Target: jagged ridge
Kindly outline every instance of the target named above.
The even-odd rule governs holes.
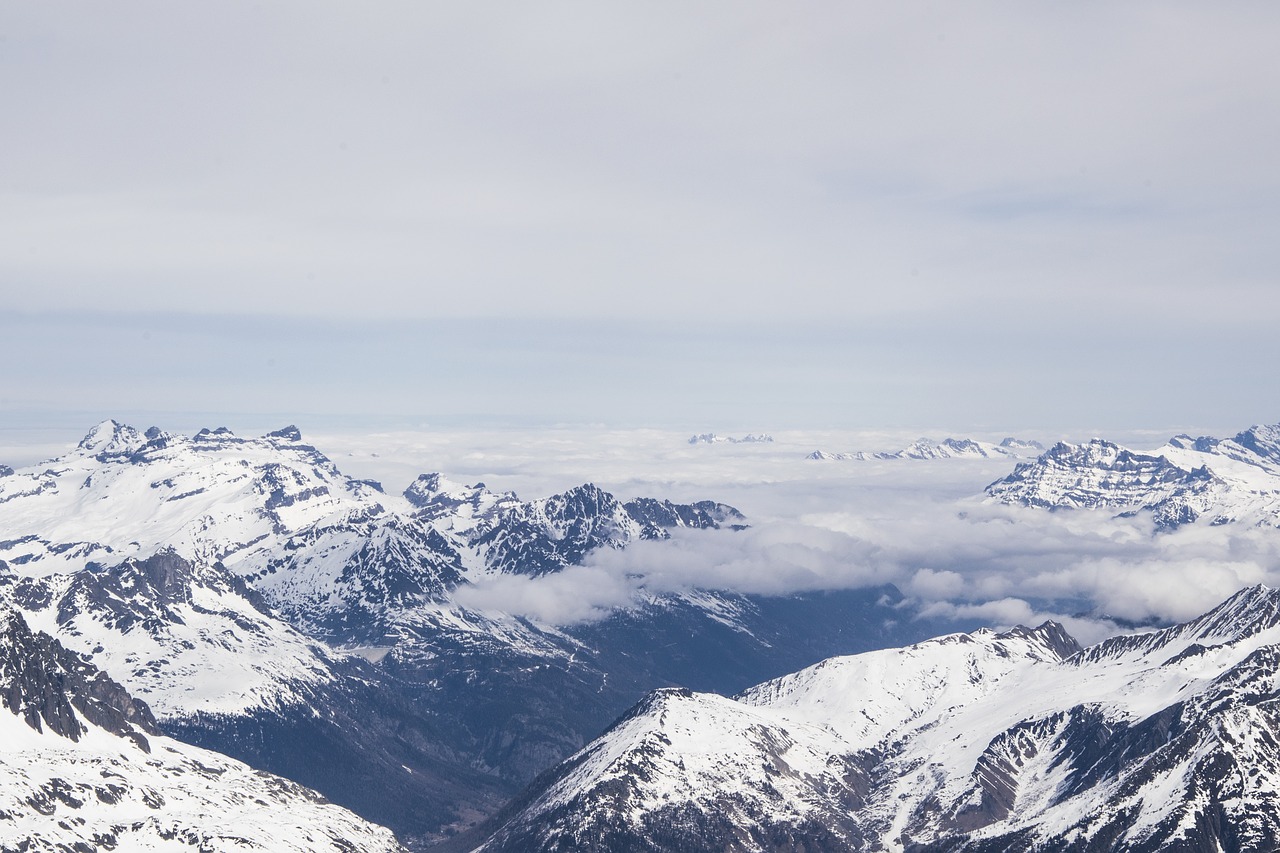
[[[1080,445],[1059,443],[1032,462],[1019,464],[1010,475],[987,486],[986,493],[992,501],[1038,508],[1112,510],[1122,514],[1149,513],[1157,530],[1169,530],[1192,523],[1221,524],[1239,522],[1259,526],[1280,526],[1280,426],[1255,426],[1229,439],[1177,436],[1157,451],[1143,454],[1097,438]]]
[[[652,694],[601,737],[526,792],[516,809],[487,828],[484,851],[733,849],[831,851],[869,847],[918,851],[1041,851],[1274,850],[1280,833],[1280,592],[1255,586],[1190,623],[1081,650],[1060,626],[954,635],[907,648],[834,659],[751,689],[735,701],[685,691]]]

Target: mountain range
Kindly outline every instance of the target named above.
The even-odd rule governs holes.
[[[694,434],[688,439],[688,443],[692,445],[704,444],[731,443],[735,444],[744,443],[772,443],[774,440],[772,436],[767,434],[747,434],[741,437],[723,436],[713,433]]]
[[[401,495],[389,495],[375,482],[347,477],[293,427],[246,439],[221,428],[184,436],[106,421],[63,456],[0,477],[0,595],[35,627],[84,655],[153,708],[159,730],[310,786],[369,819],[392,827],[406,844],[418,848],[472,826],[538,774],[578,748],[648,689],[671,683],[729,692],[835,653],[895,644],[923,629],[901,618],[902,595],[891,587],[767,598],[703,590],[645,597],[601,621],[564,627],[459,605],[456,592],[487,578],[546,575],[640,540],[662,541],[678,530],[731,537],[748,523],[736,509],[712,500],[681,504],[647,496],[624,501],[590,483],[534,501],[424,473]]]
[[[534,500],[427,472],[396,496],[375,482],[346,476],[293,426],[248,439],[221,428],[185,436],[104,421],[68,453],[38,465],[0,470],[0,692],[6,748],[0,792],[0,849],[26,834],[38,850],[84,843],[142,849],[241,844],[248,849],[629,850],[893,850],[916,851],[1271,850],[1276,846],[1274,671],[1280,662],[1280,593],[1256,586],[1188,624],[1081,648],[1058,624],[919,639],[942,630],[892,586],[772,597],[703,589],[639,595],[602,619],[565,625],[466,604],[468,590],[505,579],[533,582],[646,540],[656,560],[671,537],[736,537],[751,521],[721,501],[672,502],[660,497],[620,498],[591,483]],[[1154,454],[1102,442],[1055,446],[987,488],[986,499],[1038,509],[1150,516],[1157,531],[1189,524],[1279,526],[1280,427],[1254,427],[1228,439],[1176,437]],[[955,441],[919,444],[883,458],[1012,457],[1028,448]],[[219,814],[237,814],[234,839]]]
[[[941,441],[921,438],[901,450],[886,452],[834,452],[818,450],[808,455],[807,459],[817,461],[919,460],[962,458],[1021,458],[1041,453],[1045,448],[1037,441],[1007,437],[997,444],[973,439],[949,437]]]
[[[1107,511],[1120,515],[1149,514],[1157,530],[1170,530],[1193,524],[1213,526],[1232,523],[1263,527],[1280,527],[1280,425],[1258,425],[1227,438],[1176,436],[1155,451],[1139,452],[1099,438],[1083,444],[1058,443],[1035,460],[1019,464],[1011,474],[985,488],[990,499],[1001,503],[1054,510],[1083,509]]]

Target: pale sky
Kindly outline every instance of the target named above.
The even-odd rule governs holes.
[[[1280,262],[1280,5],[1259,2],[1003,3],[144,3],[13,2],[0,6],[0,358],[0,428],[156,413],[161,425],[183,427],[196,412],[405,421],[660,424],[702,429],[941,424],[955,429],[1243,426],[1280,419],[1274,395]]]

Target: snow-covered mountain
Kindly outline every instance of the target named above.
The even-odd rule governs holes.
[[[462,688],[447,697],[430,684],[466,672],[505,684],[508,671],[572,659],[583,644],[557,631],[505,616],[467,611],[450,602],[454,589],[483,574],[554,572],[599,548],[620,548],[639,538],[662,539],[675,527],[713,528],[742,522],[735,509],[710,502],[682,506],[648,498],[625,503],[591,484],[531,503],[425,474],[402,497],[384,494],[378,484],[346,477],[292,426],[258,438],[241,438],[222,428],[187,437],[107,421],[94,428],[69,454],[0,478],[0,599],[18,607],[31,622],[86,655],[154,707],[163,729],[311,785],[410,837],[428,836],[466,815],[491,810],[506,792],[571,751],[632,697],[589,701],[583,729],[570,728],[552,753],[534,747],[526,765],[498,768],[475,755],[500,732],[518,728],[518,719],[477,720],[485,691]],[[329,649],[331,643],[354,646],[375,659],[395,649],[399,676]],[[552,678],[543,689],[574,702]]]
[[[434,473],[421,475],[405,492],[405,498],[417,508],[416,519],[431,523],[463,544],[470,562],[486,573],[542,575],[579,563],[596,548],[620,549],[639,539],[667,539],[676,528],[715,529],[744,525],[746,519],[733,507],[708,500],[682,506],[654,498],[638,498],[625,503],[592,483],[584,484],[557,495],[524,503],[510,493],[493,493],[482,484],[461,485]]]
[[[198,713],[232,715],[260,709],[277,709],[299,703],[315,685],[333,680],[333,662],[320,646],[261,610],[260,599],[237,577],[218,564],[209,567],[190,563],[169,550],[141,560],[131,558],[108,568],[95,563],[78,572],[22,577],[0,562],[0,598],[20,608],[33,627],[60,638],[65,646],[90,657],[147,703],[161,720],[180,718]]]
[[[132,850],[393,851],[402,850],[389,830],[367,823],[346,810],[325,802],[317,793],[209,751],[175,741],[158,733],[148,708],[94,666],[44,633],[33,633],[16,610],[0,604],[0,778],[0,848],[7,850]]]
[[[68,454],[0,479],[0,599],[12,602],[35,624],[87,655],[154,707],[164,730],[303,782],[416,841],[487,814],[506,795],[574,750],[646,690],[678,678],[713,687],[744,684],[833,652],[886,643],[880,625],[900,616],[877,604],[880,591],[798,605],[700,593],[655,602],[599,626],[567,630],[501,614],[473,612],[452,602],[453,591],[482,576],[555,572],[600,548],[621,548],[638,539],[664,539],[676,528],[739,528],[745,521],[732,507],[710,501],[682,505],[646,497],[624,502],[590,484],[534,502],[424,474],[400,497],[344,475],[292,427],[256,439],[208,429],[190,438],[106,421]],[[825,626],[867,605],[869,625],[788,643],[761,639],[787,636],[786,619]],[[710,638],[696,662],[683,657],[690,632]],[[331,643],[354,649],[377,664],[330,650]]]
[[[332,799],[413,837],[452,820],[458,803],[495,803],[501,796],[494,781],[483,778],[444,745],[428,709],[419,708],[360,659],[334,653],[267,611],[261,597],[222,565],[193,564],[170,550],[142,559],[130,559],[109,568],[93,564],[78,572],[23,577],[0,561],[0,600],[19,608],[30,622],[89,659],[150,704],[161,730],[323,790]],[[315,760],[321,746],[326,760]]]
[[[1053,509],[1081,508],[1110,510],[1122,513],[1149,512],[1157,529],[1171,529],[1189,523],[1217,524],[1240,523],[1257,526],[1280,526],[1280,425],[1252,427],[1229,439],[1180,435],[1154,451],[1138,452],[1098,438],[1081,445],[1059,443],[1035,460],[1018,465],[1010,475],[986,487],[989,498],[1003,503]]]
[[[739,444],[744,443],[772,443],[774,440],[772,436],[767,434],[747,434],[740,437],[722,436],[712,432],[692,435],[687,442],[691,445],[725,443]]]
[[[807,459],[817,461],[915,460],[927,460],[961,458],[1013,458],[1033,456],[1045,450],[1038,442],[1008,437],[997,444],[965,438],[953,438],[949,437],[939,442],[926,438],[920,438],[905,448],[890,452],[834,452],[818,450],[808,455]]]
[[[224,564],[289,620],[313,636],[351,644],[381,645],[401,613],[448,601],[452,590],[475,575],[499,572],[540,575],[577,562],[598,547],[620,548],[639,538],[664,538],[669,528],[739,526],[744,520],[733,508],[711,502],[678,506],[647,498],[625,503],[591,484],[532,502],[450,482],[437,474],[422,475],[401,497],[384,494],[379,484],[348,477],[290,426],[259,438],[241,438],[222,428],[188,437],[106,421],[94,428],[71,453],[0,479],[0,558],[25,577],[81,571],[87,564],[113,565],[168,549],[197,564]]]
[[[830,660],[753,688],[733,700],[678,689],[653,693],[598,739],[539,781],[475,837],[485,851],[670,851],[696,849],[768,850],[1037,851],[1276,850],[1280,833],[1280,590],[1248,588],[1198,619],[1165,630],[1111,639],[1083,651],[1053,622],[1032,629],[952,635],[909,647]]]

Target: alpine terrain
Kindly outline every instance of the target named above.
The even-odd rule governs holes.
[[[1169,530],[1188,524],[1216,525],[1232,523],[1272,527],[1280,526],[1280,425],[1254,426],[1230,438],[1176,436],[1154,452],[1138,452],[1101,439],[1078,445],[1059,443],[1034,460],[1017,465],[1012,474],[988,486],[985,492],[992,500],[1008,504],[1051,509],[1093,509],[1129,514],[1148,513],[1157,530]]]
[[[711,500],[682,505],[651,496],[622,500],[590,483],[532,502],[433,473],[421,475],[400,495],[387,495],[378,483],[346,477],[293,426],[248,439],[221,428],[186,436],[105,421],[66,455],[0,475],[0,601],[107,673],[151,708],[160,731],[302,783],[370,820],[389,826],[411,847],[425,846],[475,825],[536,776],[578,749],[646,691],[674,683],[727,693],[833,654],[893,645],[916,637],[922,627],[902,618],[902,596],[892,587],[774,598],[707,591],[648,596],[598,622],[565,627],[460,605],[454,596],[487,577],[547,575],[581,563],[596,551],[683,535],[732,535],[748,523],[735,508]]]
[[[363,821],[349,811],[330,804],[314,791],[205,750],[160,735],[149,709],[103,672],[44,633],[32,631],[17,610],[0,604],[0,807],[0,850],[126,850],[393,851],[402,849],[390,831]]]
[[[991,853],[998,851],[1274,851],[1280,839],[1280,591],[1254,586],[1188,623],[1153,632],[1113,638],[1083,650],[1057,625],[949,635],[907,647],[832,659],[752,688],[732,699],[675,688],[653,692],[595,741],[538,781],[473,839],[487,853],[550,851],[827,851],[874,850]]]

